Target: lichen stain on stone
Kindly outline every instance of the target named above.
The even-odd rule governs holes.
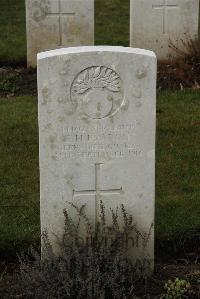
[[[64,57],[60,56],[60,59],[62,63],[62,65],[64,61],[64,65],[61,66],[60,75],[67,75],[69,72],[69,65],[71,61],[69,57],[68,59],[65,55]]]
[[[141,67],[141,68],[137,70],[136,75],[136,76],[138,79],[142,79],[146,77],[147,75],[148,69],[147,71],[147,66],[145,66]]]
[[[45,130],[49,129],[53,126],[51,125],[53,124],[49,123],[47,124],[42,128]]]
[[[57,98],[57,102],[60,103],[65,103],[66,102],[66,98],[60,96],[60,97]]]
[[[72,175],[68,175],[64,176],[64,178],[68,186],[72,189],[76,188],[75,187],[73,182],[74,176]]]
[[[39,22],[43,21],[46,17],[47,13],[51,10],[50,5],[50,1],[46,0],[42,0],[40,1],[34,1],[31,8],[30,6],[29,8],[31,12],[32,10],[32,17],[35,22]]]
[[[63,116],[59,116],[58,119],[59,122],[62,123],[65,121],[65,117]]]
[[[142,97],[142,93],[141,89],[137,88],[133,88],[133,94],[132,92],[133,97],[138,98],[138,99]]]
[[[140,120],[136,120],[136,124],[137,126],[141,126],[142,124]]]
[[[63,135],[62,140],[62,142],[66,142],[68,139],[68,135]]]
[[[82,121],[89,125],[91,122],[90,120],[85,114],[81,113],[80,112],[80,117]]]
[[[64,61],[66,65],[70,63],[71,62],[71,58],[66,55],[62,55],[64,56],[61,56],[61,60],[63,60]]]
[[[55,149],[55,147],[56,147],[54,143],[50,143],[50,147],[51,149]]]
[[[64,111],[67,116],[70,116],[74,114],[76,110],[74,106],[72,104],[68,105],[70,104],[66,105],[69,107],[65,107],[65,110]]]
[[[125,192],[122,188],[121,195],[124,195],[125,193]]]
[[[135,106],[138,108],[141,108],[142,107],[142,103],[140,102],[136,102]]]
[[[114,123],[114,115],[110,115],[112,116],[109,116],[109,119],[112,124]]]
[[[50,157],[53,159],[51,160],[57,161],[57,157],[54,155]]]
[[[41,105],[43,105],[43,106],[47,105],[48,101],[48,99],[44,97],[42,97],[42,100]]]
[[[148,150],[147,157],[151,159],[155,159],[155,149],[153,149],[149,151]]]
[[[68,41],[69,44],[73,44],[75,42],[74,38],[69,38]]]
[[[129,107],[130,102],[127,100],[125,100],[122,105],[122,107],[121,105],[122,110],[127,111]]]
[[[55,143],[57,136],[58,135],[53,135],[55,136],[52,135],[50,136],[49,137],[49,141],[51,149],[54,149],[56,147]]]
[[[57,135],[51,135],[50,137],[49,135],[49,140],[52,144],[53,141],[54,143],[57,137]]]
[[[55,78],[51,78],[50,81],[49,80],[51,87],[52,85],[57,83],[57,79]]]
[[[64,68],[60,71],[60,75],[67,75],[69,71],[69,70],[66,69],[66,67],[62,67]]]
[[[119,63],[119,61],[116,57],[115,61],[112,62],[111,67],[116,73],[119,73],[117,69],[118,69]]]
[[[71,21],[65,22],[64,26],[63,26],[65,30],[64,29],[63,34],[66,38],[66,43],[70,44],[70,46],[77,46],[78,44],[81,45],[91,45],[91,26],[86,24],[84,24],[84,35],[83,32],[83,25],[82,23],[78,23],[77,21],[72,19]]]
[[[74,39],[73,36],[78,36],[81,30],[81,27],[78,26],[74,21],[74,20],[70,22],[65,22],[64,26],[65,24],[64,28],[67,28],[67,30],[66,30],[62,33],[66,36],[69,36],[70,33],[70,37],[67,40],[69,41],[70,38],[73,39]]]
[[[41,103],[43,105],[45,105],[52,100],[50,98],[50,93],[49,84],[46,80],[46,82],[44,82],[42,90],[42,99],[43,99]]]
[[[120,103],[122,103],[122,98],[118,98],[114,100],[115,99],[113,99],[115,102],[116,107],[119,108],[120,108],[120,106],[124,105]]]
[[[106,165],[107,164],[111,161],[113,161],[113,157],[112,157],[109,155],[108,155],[102,159],[101,163]]]
[[[47,114],[50,116],[52,113],[53,112],[49,109],[47,109]]]
[[[56,211],[58,208],[57,204],[54,204],[53,207]]]

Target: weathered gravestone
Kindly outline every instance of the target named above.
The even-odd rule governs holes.
[[[181,50],[186,50],[184,46],[184,42],[188,42],[190,39],[194,39],[198,37],[198,28],[199,6],[199,0],[131,0],[130,34],[131,46],[152,50],[157,54],[158,59],[167,59],[171,54],[176,57],[176,51],[172,50],[170,46],[172,45],[179,48]]]
[[[26,16],[27,38],[27,62],[28,66],[35,67],[37,62],[37,53],[48,50],[56,49],[60,47],[79,46],[94,45],[94,0],[26,0]]]
[[[156,87],[156,59],[153,52],[137,49],[118,47],[98,46],[94,47],[83,47],[63,49],[41,53],[38,56],[39,123],[40,141],[41,223],[42,231],[47,231],[50,239],[56,249],[54,234],[60,237],[63,232],[63,210],[69,201],[79,206],[86,204],[86,213],[92,221],[97,222],[100,200],[102,200],[107,210],[116,208],[123,204],[128,212],[133,215],[138,230],[141,234],[134,235],[130,242],[130,253],[135,261],[139,259],[145,262],[153,259],[154,253],[154,232],[153,228],[154,216],[155,154]],[[68,204],[70,214],[75,217],[74,209]]]

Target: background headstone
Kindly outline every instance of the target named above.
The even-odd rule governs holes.
[[[37,62],[37,53],[48,50],[56,49],[61,47],[94,45],[94,0],[39,0],[35,1],[31,0],[26,0],[26,16],[27,38],[27,60],[28,66],[35,67]]]
[[[182,50],[184,49],[183,41],[187,43],[190,39],[194,39],[198,37],[198,29],[199,7],[199,0],[131,0],[130,33],[130,45],[133,47],[137,47],[155,51],[158,59],[167,59],[171,53],[176,56],[176,52],[171,50],[169,46],[171,43]]]
[[[42,232],[47,230],[50,239],[56,247],[53,233],[62,237],[63,229],[63,220],[62,213],[68,202],[72,202],[79,206],[86,204],[87,215],[95,222],[98,215],[100,199],[102,200],[107,210],[116,208],[123,204],[128,212],[133,215],[138,230],[146,238],[135,237],[131,242],[130,252],[134,259],[152,260],[154,255],[154,199],[155,177],[155,132],[156,110],[156,59],[153,52],[131,48],[99,46],[95,47],[83,47],[63,49],[41,53],[38,56],[39,125],[40,137],[40,162],[41,222]],[[75,213],[69,204],[70,214]]]

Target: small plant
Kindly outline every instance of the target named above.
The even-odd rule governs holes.
[[[5,93],[9,93],[13,94],[18,90],[17,83],[18,79],[19,81],[19,77],[18,73],[16,76],[15,74],[6,78],[0,79],[0,89]]]
[[[158,89],[180,89],[182,90],[187,88],[194,89],[200,89],[200,40],[197,39],[193,40],[188,37],[185,42],[184,39],[177,48],[171,41],[169,46],[172,50],[172,55],[170,59],[166,61],[161,61],[158,66]]]
[[[191,64],[197,63],[199,66],[200,54],[200,43],[199,39],[195,39],[187,38],[186,41],[182,40],[181,43],[182,49],[181,49],[176,46],[175,46],[171,41],[169,46],[176,54],[176,56],[180,57],[186,61]]]
[[[54,253],[53,249],[46,233],[43,234],[43,256],[46,257],[41,260],[39,253],[32,249],[29,254],[23,254],[20,258],[20,271],[17,275],[15,282],[17,290],[14,295],[19,295],[25,298],[41,298],[45,299],[49,298],[82,299],[114,299],[135,298],[137,289],[145,289],[146,277],[146,269],[137,263],[133,265],[127,254],[128,248],[127,239],[135,233],[139,237],[143,237],[137,230],[133,220],[132,216],[127,213],[123,205],[115,211],[110,210],[112,223],[108,225],[105,208],[101,201],[100,206],[99,221],[94,227],[90,222],[85,213],[85,205],[80,208],[71,203],[71,205],[76,211],[79,217],[76,223],[71,219],[66,208],[64,211],[65,224],[64,229],[64,234],[62,239],[57,238],[57,244],[60,252],[59,256]],[[83,243],[83,236],[80,232],[84,226],[87,233]],[[120,225],[121,221],[124,224]]]
[[[191,286],[189,282],[188,281],[177,278],[174,281],[170,280],[165,284],[164,288],[166,293],[161,296],[161,299],[177,299],[188,298],[189,293]]]

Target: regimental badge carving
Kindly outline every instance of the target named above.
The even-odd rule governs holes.
[[[50,4],[49,0],[35,0],[32,5],[32,17],[34,21],[39,22],[45,19],[46,18],[46,14],[49,12],[50,8]]]
[[[93,119],[100,119],[115,115],[119,111],[123,104],[124,99],[122,81],[119,75],[115,71],[110,68],[103,66],[92,66],[80,72],[75,78],[72,84],[71,89],[71,99],[74,106],[81,112],[86,116]]]

